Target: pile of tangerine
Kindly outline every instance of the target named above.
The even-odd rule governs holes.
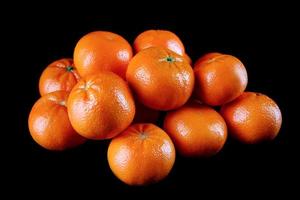
[[[96,140],[111,139],[107,154],[108,163],[113,173],[121,180],[130,185],[143,185],[159,181],[166,177],[172,168],[176,157],[175,150],[183,156],[192,157],[206,157],[214,155],[220,151],[224,145],[227,138],[227,131],[234,138],[243,143],[253,144],[274,139],[280,130],[282,119],[280,109],[273,100],[261,93],[245,92],[248,81],[247,72],[242,62],[234,56],[218,53],[209,53],[199,58],[193,65],[180,39],[173,32],[161,30],[148,30],[137,36],[132,47],[124,38],[114,33],[103,31],[92,32],[82,37],[75,47],[73,59],[60,59],[50,64],[43,72],[40,78],[39,87],[41,97],[34,105],[30,113],[28,122],[31,135],[36,142],[43,147],[50,150],[63,150],[77,146],[83,143],[88,139]],[[164,121],[162,129],[156,125],[161,110],[167,112]],[[218,111],[214,109],[215,105],[221,107]]]

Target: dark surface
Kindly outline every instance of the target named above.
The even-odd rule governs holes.
[[[292,95],[289,91],[296,81],[292,79],[283,80],[291,74],[287,62],[289,53],[287,45],[291,44],[291,30],[289,24],[274,13],[259,13],[261,17],[253,18],[251,13],[237,11],[236,16],[210,16],[205,14],[195,13],[189,16],[185,15],[164,15],[129,17],[113,15],[94,15],[76,16],[46,12],[42,15],[24,16],[11,27],[10,35],[16,39],[12,49],[18,53],[11,58],[17,67],[12,69],[15,81],[10,83],[13,102],[13,112],[9,121],[13,122],[10,128],[11,143],[2,142],[8,145],[5,155],[9,170],[4,172],[9,176],[7,184],[10,188],[23,188],[29,194],[39,191],[54,195],[60,191],[67,193],[83,191],[96,195],[110,190],[119,191],[139,192],[156,191],[181,191],[182,189],[193,190],[201,194],[216,195],[220,194],[234,195],[237,191],[245,195],[254,195],[262,192],[267,195],[283,192],[289,194],[294,190],[292,182],[298,179],[299,173],[297,172],[299,156],[296,152],[297,147],[296,132],[291,128],[294,121],[292,113],[296,109],[291,105]],[[283,117],[283,126],[278,136],[273,142],[256,145],[243,145],[229,139],[221,152],[214,157],[206,159],[188,159],[177,156],[173,170],[165,180],[157,184],[146,187],[128,187],[117,179],[109,169],[106,156],[108,141],[90,141],[76,149],[63,152],[51,152],[43,149],[32,140],[28,131],[27,118],[33,104],[39,98],[38,87],[39,76],[45,67],[54,60],[64,57],[72,57],[74,47],[79,38],[90,31],[99,30],[107,30],[123,35],[131,44],[138,33],[148,29],[167,29],[172,31],[180,37],[193,61],[205,53],[215,51],[234,55],[244,63],[248,72],[249,80],[247,90],[264,93],[276,101],[281,109]],[[285,30],[285,34],[281,34],[279,30]]]

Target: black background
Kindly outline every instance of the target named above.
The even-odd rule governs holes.
[[[164,9],[159,11],[148,9],[143,10],[147,4],[137,9],[118,11],[113,8],[99,7],[90,12],[85,13],[69,8],[58,7],[46,9],[47,5],[41,8],[13,12],[17,17],[6,20],[3,41],[7,46],[8,73],[3,78],[10,98],[4,100],[9,103],[3,109],[8,111],[8,128],[5,134],[9,136],[8,140],[1,140],[2,146],[5,146],[4,156],[7,169],[3,171],[7,178],[5,184],[9,189],[24,189],[22,194],[29,194],[35,196],[38,191],[46,195],[55,195],[61,192],[69,195],[81,192],[98,196],[108,191],[121,192],[167,192],[193,191],[202,196],[228,195],[257,196],[260,192],[266,195],[289,194],[296,191],[293,183],[299,176],[299,169],[297,149],[297,135],[299,131],[291,128],[295,120],[292,113],[299,109],[292,104],[293,95],[297,90],[294,67],[299,64],[291,48],[296,47],[294,15],[290,8],[279,5],[249,7],[248,3],[237,8],[217,7],[213,5],[187,5],[183,7],[171,5],[161,5]],[[106,152],[109,141],[90,141],[76,149],[60,152],[52,152],[42,149],[31,139],[28,129],[27,120],[31,107],[39,97],[38,88],[39,77],[44,68],[54,60],[65,57],[71,57],[76,43],[83,35],[91,31],[100,30],[112,31],[123,36],[132,44],[135,37],[140,33],[149,29],[166,29],[174,32],[180,37],[193,61],[207,52],[218,52],[231,54],[239,58],[247,68],[249,80],[247,90],[264,93],[275,100],[281,109],[283,117],[282,128],[277,138],[272,142],[256,145],[243,145],[229,138],[223,150],[216,156],[206,159],[186,159],[177,155],[174,167],[169,176],[161,182],[147,187],[130,187],[124,184],[113,175],[108,166]]]

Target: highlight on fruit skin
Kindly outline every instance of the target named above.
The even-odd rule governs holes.
[[[79,135],[72,127],[68,117],[67,109],[66,104],[68,96],[68,92],[64,91],[54,91],[56,92],[49,93],[43,96],[38,100],[36,102],[32,108],[28,120],[28,124],[30,133],[35,142],[41,146],[49,150],[55,150],[59,151],[75,147],[79,145],[85,143],[86,139]]]
[[[188,63],[182,56],[177,54],[170,50],[160,47],[150,47],[141,51],[132,58],[128,66],[126,74],[126,79],[137,98],[140,102],[146,106],[156,110],[161,110],[165,111],[175,109],[185,104],[191,95],[194,87],[194,75],[192,67]]]
[[[237,58],[233,56],[224,54],[216,53],[209,53],[197,60],[194,66],[195,82],[195,86],[194,93],[198,99],[206,104],[213,106],[219,106],[229,102],[233,100],[243,93],[246,88],[248,81],[248,77],[246,69],[241,61]]]
[[[75,47],[73,56],[75,65],[81,77],[85,78],[90,75],[94,75],[102,71],[110,71],[115,73],[124,79],[129,61],[132,57],[132,48],[130,44],[121,36],[115,33],[110,32],[106,31],[95,31],[87,34],[82,37],[77,43]]]
[[[225,122],[222,116],[216,111],[212,108],[206,105],[201,104],[195,101],[190,101],[190,102],[178,109],[173,111],[168,112],[164,120],[164,124],[163,125],[164,129],[169,135],[174,143],[176,149],[182,156],[189,157],[209,157],[214,155],[218,153],[223,147],[226,141],[227,137],[227,127]]]
[[[102,71],[95,75],[88,76],[76,84],[70,93],[67,105],[68,107],[68,114],[72,125],[77,132],[84,137],[96,140],[109,139],[117,135],[128,127],[133,121],[135,114],[135,103],[129,87],[123,79],[114,73],[109,71]]]
[[[142,124],[134,124],[129,127],[119,135],[112,139],[109,145],[107,155],[109,165],[112,171],[120,180],[129,185],[146,185],[160,181],[166,177],[170,173],[175,161],[175,149],[171,139],[163,130],[153,124]]]
[[[281,112],[278,106],[272,99],[265,95],[260,93],[248,92],[244,92],[243,94],[234,100],[222,106],[220,111],[226,122],[231,136],[241,142],[247,144],[255,144],[260,143],[266,141],[270,141],[274,139],[279,133],[282,122],[282,117]]]
[[[248,76],[244,64],[237,58],[231,55],[215,52],[207,53],[194,62],[189,57],[181,40],[175,33],[165,30],[147,30],[138,35],[134,40],[133,47],[120,35],[106,31],[94,31],[83,36],[76,44],[73,56],[74,61],[70,58],[65,58],[54,61],[46,67],[40,77],[39,86],[40,97],[33,106],[28,117],[28,124],[30,135],[37,144],[46,149],[56,151],[61,151],[79,146],[89,139],[98,140],[111,139],[107,152],[107,160],[112,173],[120,180],[128,185],[143,186],[158,182],[166,178],[172,170],[176,157],[176,150],[181,156],[199,158],[214,156],[222,150],[226,142],[228,135],[244,144],[256,144],[273,140],[278,136],[282,123],[282,114],[276,102],[264,94],[252,92],[245,92],[248,82]],[[163,124],[163,129],[155,125],[162,115],[160,111],[167,111]],[[216,111],[210,106],[220,106],[220,112]]]

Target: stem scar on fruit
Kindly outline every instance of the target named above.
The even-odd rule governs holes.
[[[68,72],[72,72],[74,68],[73,66],[67,66],[66,69]]]
[[[145,132],[140,132],[139,137],[141,140],[144,140],[148,138],[148,134]]]
[[[166,57],[158,60],[161,62],[166,62],[170,63],[177,62],[182,62],[182,59],[177,57],[176,58],[171,56],[168,56]]]
[[[65,101],[61,101],[60,100],[59,105],[67,107],[66,106],[66,102]]]

